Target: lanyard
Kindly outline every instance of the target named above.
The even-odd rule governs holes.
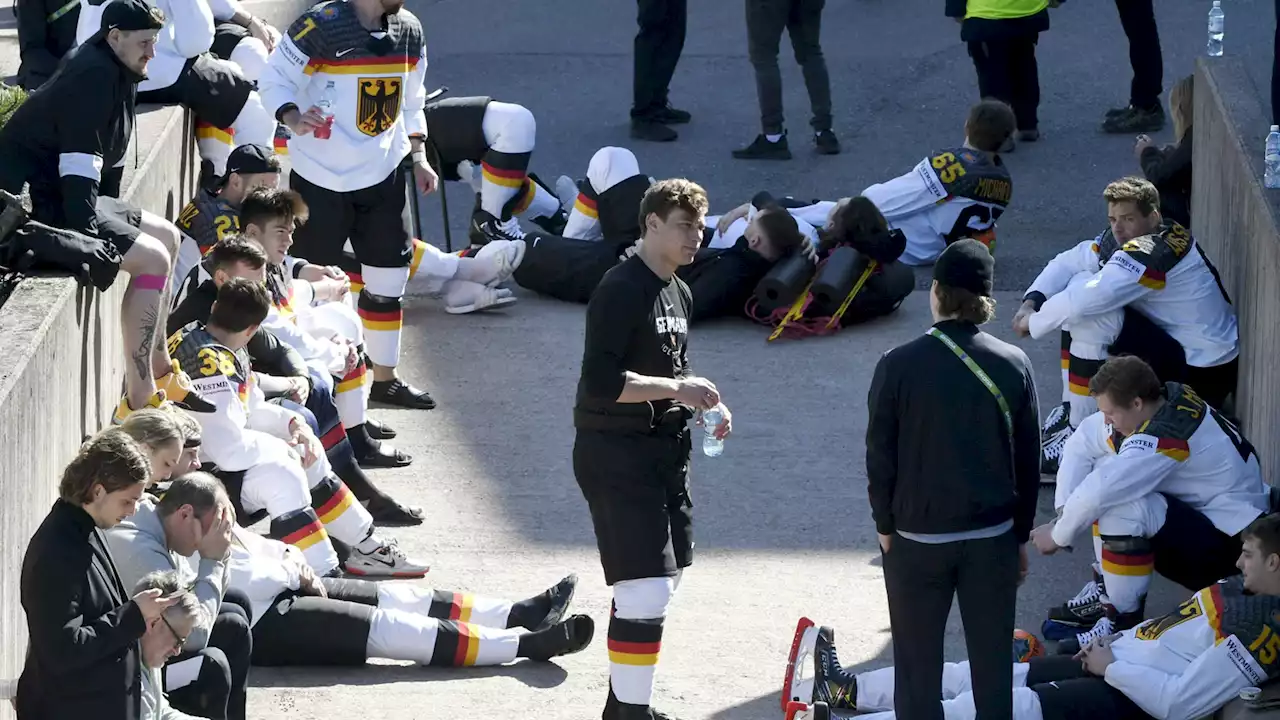
[[[945,344],[957,356],[994,396],[1001,410],[1011,442],[1013,437],[1013,424],[1010,410],[1000,390],[991,379],[974,360],[947,335],[934,327],[929,330],[927,334],[936,338]]]

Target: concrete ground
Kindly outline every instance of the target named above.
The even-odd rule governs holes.
[[[598,620],[596,641],[584,652],[549,663],[463,670],[377,664],[361,669],[254,670],[250,712],[255,718],[340,717],[361,713],[397,720],[470,716],[573,719],[597,717],[607,689],[606,627],[610,600],[598,568],[589,518],[571,473],[571,406],[581,350],[582,308],[524,295],[512,310],[480,316],[449,317],[429,298],[413,299],[406,312],[404,375],[430,389],[441,404],[435,412],[377,411],[402,432],[397,444],[417,458],[411,468],[376,472],[377,481],[398,497],[430,508],[426,526],[394,532],[405,548],[434,564],[425,585],[521,598],[572,572],[583,579],[576,606]],[[905,171],[932,149],[960,142],[965,111],[977,94],[972,69],[955,27],[935,2],[858,0],[828,5],[824,37],[845,153],[834,158],[809,156],[803,83],[784,45],[783,68],[795,161],[783,163],[733,161],[728,151],[751,140],[758,123],[740,3],[690,3],[689,40],[672,89],[673,100],[696,115],[677,144],[633,144],[626,135],[635,6],[627,2],[467,0],[409,1],[426,26],[431,67],[427,86],[448,85],[452,95],[487,94],[531,107],[540,122],[533,171],[581,175],[594,149],[611,144],[632,148],[650,175],[688,175],[708,187],[715,211],[744,201],[759,189],[833,199]],[[866,497],[863,457],[866,385],[880,353],[928,327],[927,297],[919,291],[891,318],[827,339],[766,344],[764,329],[732,320],[694,330],[694,365],[718,384],[735,413],[735,433],[722,457],[694,459],[694,495],[698,554],[668,622],[654,703],[683,718],[762,720],[780,717],[779,689],[795,620],[804,614],[837,628],[842,660],[858,669],[892,663],[886,603]],[[1125,39],[1109,5],[1067,3],[1040,42],[1043,140],[1007,157],[1016,185],[1013,206],[999,226],[999,317],[990,329],[1004,338],[1021,291],[1050,256],[1103,227],[1102,186],[1136,169],[1129,137],[1104,136],[1095,129],[1105,108],[1124,102],[1128,80]],[[1046,608],[1073,595],[1088,575],[1089,552],[1032,558],[1030,579],[1020,592],[1018,626],[1037,632]],[[1167,81],[1189,74],[1204,42],[1204,3],[1159,3]],[[1269,78],[1270,8],[1260,0],[1233,0],[1227,4],[1228,50],[1254,57],[1259,86]],[[1060,397],[1055,341],[1023,343],[1037,365],[1043,412]],[[449,187],[455,243],[463,243],[471,199],[464,185]],[[1185,594],[1158,579],[1148,609],[1163,612]],[[426,237],[443,245],[435,197],[423,203]],[[946,638],[949,660],[965,656],[957,616]],[[1052,491],[1041,496],[1041,518],[1052,514]]]

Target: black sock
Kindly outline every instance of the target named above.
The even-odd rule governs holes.
[[[539,625],[551,610],[552,590],[549,589],[539,595],[514,603],[508,617],[507,628],[521,627],[531,630]]]
[[[356,462],[354,456],[349,453],[344,453],[342,457],[331,459],[332,470],[347,486],[358,500],[362,502],[368,502],[376,500],[390,500],[390,498],[377,488],[371,479]]]
[[[356,457],[367,455],[373,449],[373,440],[369,434],[366,425],[363,423],[359,425],[346,428],[348,438]]]

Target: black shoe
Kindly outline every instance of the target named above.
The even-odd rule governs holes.
[[[691,114],[686,111],[674,108],[669,104],[663,108],[649,114],[649,118],[656,122],[664,124],[683,124],[691,122]]]
[[[560,623],[566,615],[575,594],[578,578],[576,574],[571,574],[545,592],[549,599],[549,610],[543,620],[534,627],[529,629],[535,631],[544,630]]]
[[[834,133],[830,130],[823,130],[816,134],[814,140],[817,150],[820,154],[829,155],[839,154],[841,150],[840,144]]]
[[[375,525],[391,527],[404,527],[421,525],[424,521],[424,513],[421,507],[405,507],[389,497],[382,497],[371,500],[366,507]]]
[[[759,134],[750,145],[732,152],[732,156],[737,159],[789,160],[792,156],[789,149],[787,136],[785,131],[777,142],[770,142],[765,134]]]
[[[650,711],[652,720],[681,720],[676,717],[659,710],[650,708]]]
[[[473,213],[471,225],[472,229],[471,238],[474,245],[483,245],[494,240],[504,240],[508,241],[523,240],[526,236],[517,221],[513,218],[505,222],[501,221],[485,210],[478,210]],[[476,234],[482,238],[481,242],[476,242]]]
[[[364,425],[370,437],[375,440],[385,440],[395,438],[398,433],[387,424],[368,417]]]
[[[678,139],[678,134],[675,130],[660,122],[646,118],[632,118],[630,136],[634,139],[655,142],[670,142]]]
[[[1016,136],[1017,140],[1023,142],[1037,142],[1040,138],[1040,132],[1036,129],[1030,129],[1028,130],[1019,130]]]
[[[409,466],[413,461],[412,457],[394,448],[380,440],[371,439],[369,444],[359,452],[355,452],[355,458],[360,468],[395,468]]]
[[[574,615],[565,621],[546,629],[525,634],[520,637],[517,656],[536,661],[547,661],[554,657],[575,653],[584,649],[590,644],[594,634],[594,621],[588,615]]]
[[[1165,124],[1165,114],[1162,106],[1158,105],[1151,109],[1141,109],[1134,107],[1126,108],[1126,112],[1106,118],[1102,126],[1104,132],[1112,134],[1122,134],[1155,132],[1161,130]]]
[[[427,392],[413,387],[404,382],[400,378],[387,381],[373,381],[369,401],[411,409],[429,410],[436,408],[436,403]]]

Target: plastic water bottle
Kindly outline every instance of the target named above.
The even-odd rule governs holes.
[[[715,434],[724,418],[721,408],[723,406],[719,405],[703,413],[704,436],[703,447],[703,454],[709,457],[719,457],[723,452],[725,442],[721,439],[717,438]]]
[[[313,134],[316,139],[327,139],[331,137],[333,123],[335,117],[333,108],[336,100],[336,90],[334,81],[327,81],[325,89],[320,99],[316,104],[316,109],[325,120],[325,124],[314,129]]]
[[[1221,0],[1214,0],[1208,19],[1208,55],[1216,57],[1223,55],[1224,26],[1225,14],[1221,7]]]
[[[1266,141],[1265,152],[1265,175],[1264,180],[1266,188],[1280,188],[1280,125],[1272,125]]]

